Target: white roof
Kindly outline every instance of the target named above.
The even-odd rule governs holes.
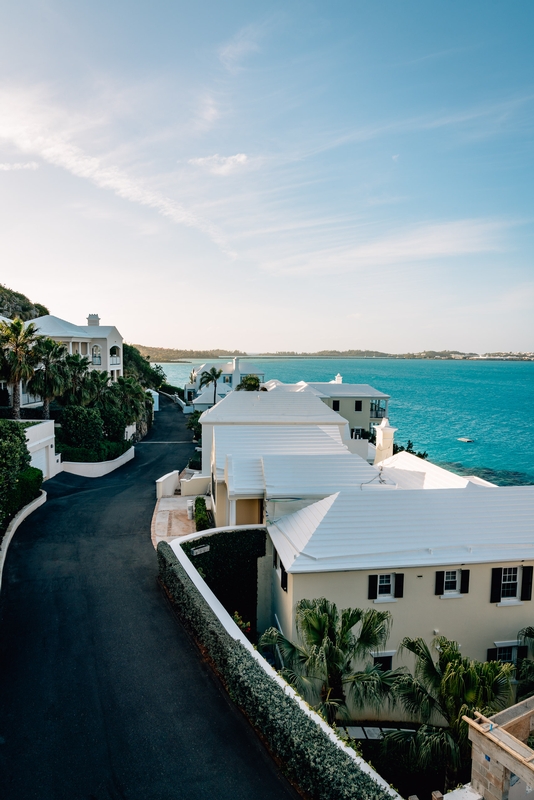
[[[248,496],[255,497],[263,496],[264,492],[264,486],[263,465],[261,457],[237,457],[230,455],[226,458],[225,479],[228,489],[229,496],[238,495],[244,497]]]
[[[329,454],[348,452],[342,441],[338,425],[321,426],[315,425],[281,426],[271,425],[244,425],[222,426],[215,425],[213,432],[213,444],[218,475],[222,475],[228,455],[250,458],[259,457],[266,454],[314,454],[318,453]],[[223,400],[215,408],[227,401]]]
[[[534,486],[488,488],[484,491],[449,490],[368,492],[346,491],[332,495],[309,506],[279,519],[267,529],[287,571],[297,573],[356,570],[394,570],[399,568],[509,562],[534,559]]]
[[[32,322],[36,325],[39,334],[55,338],[93,339],[106,338],[112,332],[118,332],[115,326],[78,326],[60,318],[51,315],[48,315],[27,321],[26,325]]]
[[[12,322],[14,320],[10,320],[12,319],[0,315],[0,322],[8,323],[8,324]]]
[[[405,451],[403,451],[381,462],[384,476],[396,482],[401,489],[439,489],[462,488],[472,488],[476,485],[485,486],[493,486],[495,485],[472,476],[459,476],[428,461]]]
[[[269,391],[294,392],[292,393],[303,392],[310,393],[319,397],[328,397],[328,395],[312,387],[303,381],[293,384],[285,384],[276,379],[272,379],[264,383],[264,387]]]
[[[193,401],[193,405],[208,405],[213,403],[214,391],[214,386],[211,384],[204,388],[201,394],[198,395]],[[233,390],[228,385],[223,383],[217,383],[216,397],[220,400]]]
[[[348,424],[346,420],[327,406],[318,398],[309,393],[255,392],[237,392],[233,391],[215,406],[204,413],[200,420],[202,424],[235,424],[292,425],[333,424],[344,427]]]
[[[208,362],[198,366],[193,367],[193,371],[199,376],[205,371],[209,371],[211,368],[222,369],[223,374],[233,374],[235,369],[233,361],[227,362],[216,361],[214,362]],[[264,376],[264,367],[260,368],[249,363],[245,366],[239,362],[237,365],[237,370],[241,376],[251,374]]]
[[[344,397],[389,399],[390,396],[377,390],[368,384],[350,384],[331,382],[309,382],[308,386],[319,391],[329,397]]]
[[[334,454],[300,455],[263,455],[263,464],[267,499],[308,496],[325,497],[346,487],[361,488],[375,488],[384,487],[395,488],[394,482],[389,479],[385,480],[377,469],[359,456],[348,452]]]

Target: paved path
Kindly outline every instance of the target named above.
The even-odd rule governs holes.
[[[136,459],[109,476],[91,480],[63,473],[45,484],[50,500],[19,528],[8,553],[0,602],[0,797],[4,800],[190,800],[269,800],[294,797],[243,717],[236,711],[172,614],[156,584],[156,558],[150,538],[150,524],[155,501],[154,479],[184,464],[194,448],[178,407],[164,403],[149,438],[154,444],[136,448]],[[155,444],[170,441],[186,444]]]

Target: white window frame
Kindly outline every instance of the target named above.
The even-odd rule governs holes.
[[[444,596],[448,597],[451,596],[460,596],[460,582],[461,578],[460,574],[460,570],[457,569],[453,570],[444,570]],[[454,573],[455,575],[455,589],[447,589],[447,574],[451,575]]]
[[[521,604],[520,596],[521,586],[521,575],[519,567],[515,566],[516,567],[503,567],[501,582],[501,601],[498,605],[517,604]],[[504,595],[503,591],[506,584],[510,584],[515,582],[516,586],[516,591],[514,595]],[[515,571],[515,581],[505,581],[505,575],[510,571]]]
[[[394,599],[395,583],[395,573],[378,573],[377,592],[377,597],[375,602],[382,602],[391,601]],[[389,584],[390,590],[387,594],[380,592],[381,578],[386,578],[387,576],[389,579]]]

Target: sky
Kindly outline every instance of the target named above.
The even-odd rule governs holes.
[[[444,0],[283,2],[87,0],[22,0],[0,5],[0,282],[47,306],[54,315],[82,325],[88,313],[98,313],[103,324],[116,324],[126,341],[161,347],[238,349],[248,351],[375,349],[390,352],[453,349],[478,352],[534,350],[534,50],[532,46],[534,7],[531,1]]]

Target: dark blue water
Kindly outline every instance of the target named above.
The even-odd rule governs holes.
[[[534,482],[534,362],[428,361],[424,360],[366,359],[259,359],[250,359],[250,363],[265,367],[265,379],[276,378],[284,382],[311,381],[330,381],[339,371],[345,383],[368,383],[391,396],[389,407],[390,423],[398,428],[395,439],[401,445],[412,439],[416,450],[427,450],[431,461],[448,465],[456,471],[478,474],[500,484]],[[170,382],[180,386],[185,383],[192,368],[191,364],[162,364]],[[473,438],[473,443],[458,442],[459,437]],[[248,360],[242,359],[242,373]]]

